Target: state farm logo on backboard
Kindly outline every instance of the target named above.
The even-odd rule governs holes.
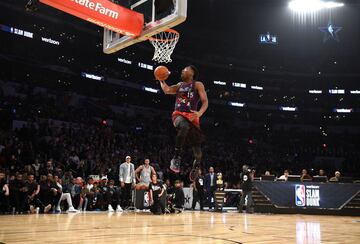
[[[113,31],[121,34],[130,36],[135,37],[141,35],[143,29],[144,23],[144,18],[143,14],[121,6],[108,0],[39,0],[43,3],[65,12]]]
[[[73,2],[77,4],[85,7],[89,9],[99,13],[105,15],[114,19],[118,19],[119,15],[119,13],[103,6],[100,2],[94,2],[90,0],[70,0]]]

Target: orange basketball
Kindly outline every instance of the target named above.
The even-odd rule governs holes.
[[[167,67],[163,66],[158,66],[154,71],[154,75],[157,80],[162,81],[166,80],[170,74],[170,72]]]

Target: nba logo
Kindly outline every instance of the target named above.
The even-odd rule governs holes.
[[[295,185],[295,198],[296,206],[305,206],[305,186],[303,185],[297,185],[299,184]]]
[[[150,203],[149,192],[145,191],[144,194],[144,202],[143,203],[144,207],[149,207],[150,205]]]

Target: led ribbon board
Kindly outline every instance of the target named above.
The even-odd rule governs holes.
[[[136,12],[113,3],[107,0],[40,0],[40,2],[75,16],[98,25],[119,33],[125,35],[132,37],[136,37],[140,35],[142,31],[144,23],[144,18],[143,14]]]

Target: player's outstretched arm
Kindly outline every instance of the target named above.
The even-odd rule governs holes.
[[[181,83],[175,84],[177,85],[168,86],[165,81],[160,81],[160,83],[161,87],[165,94],[176,94],[177,91]]]

